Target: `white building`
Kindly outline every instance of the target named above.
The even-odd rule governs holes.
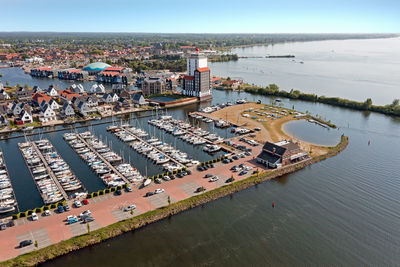
[[[207,67],[207,57],[202,54],[196,53],[198,54],[193,54],[188,57],[187,60],[187,75],[190,76],[194,76],[194,74],[195,70],[199,68],[203,68]]]

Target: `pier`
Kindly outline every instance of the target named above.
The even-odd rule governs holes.
[[[10,187],[2,187],[4,188],[0,190],[1,192],[2,190],[4,194],[0,193],[0,197],[2,197],[0,201],[0,215],[6,213],[14,211],[17,209],[18,211],[18,204],[14,191],[9,174],[5,160],[4,155],[1,149],[0,150],[0,170],[2,170],[1,176],[5,176],[5,180],[4,178],[2,178],[3,182],[4,180],[10,183]],[[9,189],[11,189],[11,193],[4,192],[5,191]],[[6,199],[6,195],[9,195],[9,199],[8,196]],[[5,171],[5,173],[2,172]],[[9,203],[6,202],[9,201]]]
[[[54,173],[50,167],[49,166],[46,159],[45,159],[35,143],[34,142],[30,142],[31,145],[36,152],[43,163],[46,169],[46,170],[50,177],[57,186],[63,197],[67,200],[68,198],[68,196],[66,192],[56,177]]]
[[[133,136],[138,140],[153,148],[153,149],[159,153],[163,154],[166,157],[171,161],[178,165],[178,166],[185,167],[185,165],[179,162],[175,159],[171,157],[171,156],[167,154],[163,151],[160,150],[154,146],[150,144],[145,140],[144,140],[136,135],[130,130],[127,128],[123,128],[124,130]]]
[[[116,174],[123,179],[126,184],[130,184],[129,180],[122,174],[107,160],[95,149],[91,146],[88,143],[80,134],[78,134],[76,135],[79,140],[86,145],[87,148],[92,152],[106,164],[108,168],[109,168]]]

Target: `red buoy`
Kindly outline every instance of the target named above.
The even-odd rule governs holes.
[[[274,200],[272,203],[272,206],[274,209],[275,205]]]

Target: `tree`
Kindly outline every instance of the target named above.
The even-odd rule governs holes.
[[[15,86],[20,87],[21,87],[21,84],[20,83],[16,83],[18,84]]]
[[[37,249],[38,247],[38,242],[39,241],[35,240],[34,245]]]
[[[3,76],[0,72],[0,78]]]
[[[87,223],[87,230],[89,234],[90,232],[90,225],[91,224]]]
[[[394,99],[391,105],[392,108],[393,106],[393,108],[399,105],[400,101],[399,99]]]
[[[171,203],[171,199],[169,195],[168,196],[168,205],[172,204]]]
[[[363,104],[363,105],[366,110],[370,109],[372,105],[372,101],[371,98],[368,98]]]
[[[9,86],[9,82],[7,80],[6,82],[6,86]]]

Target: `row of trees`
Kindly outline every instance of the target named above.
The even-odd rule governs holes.
[[[152,60],[146,61],[137,59],[133,60],[129,60],[125,59],[119,61],[120,65],[128,66],[130,68],[134,71],[136,72],[140,72],[144,70],[153,70],[168,69],[173,72],[182,72],[186,70],[186,59],[182,58],[177,59],[179,60]]]
[[[224,55],[212,55],[208,57],[208,60],[211,62],[224,62],[233,61],[237,61],[239,58],[237,54],[228,54]]]
[[[371,111],[377,112],[389,115],[400,116],[400,104],[398,99],[396,99],[390,104],[382,106],[373,105],[372,100],[369,98],[362,102],[345,99],[337,97],[333,97],[319,96],[315,94],[305,93],[293,89],[288,92],[284,90],[279,90],[279,87],[275,84],[270,84],[269,86],[263,87],[252,86],[246,87],[245,91],[254,94],[274,96],[284,97],[292,99],[296,99],[313,102],[317,102],[331,105],[349,108],[358,110]]]

